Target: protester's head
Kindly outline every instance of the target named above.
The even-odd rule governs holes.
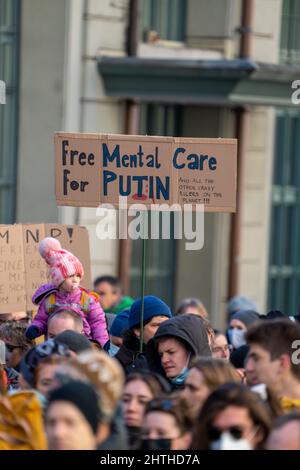
[[[72,380],[78,380],[92,384],[97,392],[100,398],[99,406],[101,407],[102,421],[106,423],[111,422],[115,414],[118,403],[122,393],[124,381],[124,374],[120,365],[116,359],[112,358],[103,351],[90,350],[86,350],[76,356],[71,358],[67,363],[62,365],[57,371],[56,377],[57,383],[61,385]]]
[[[185,298],[180,304],[177,309],[176,314],[176,315],[185,314],[193,314],[198,315],[204,318],[208,319],[208,313],[204,305],[199,299],[195,298]]]
[[[55,379],[56,372],[61,364],[65,363],[66,359],[64,356],[51,355],[41,360],[34,371],[33,378],[33,388],[40,392],[43,396],[47,398],[51,390],[56,387],[57,383]]]
[[[145,450],[186,450],[190,448],[192,437],[192,430],[193,422],[190,416],[188,407],[186,401],[182,398],[169,396],[171,397],[163,397],[154,399],[147,404],[143,427],[142,438],[142,448]]]
[[[55,342],[58,344],[63,344],[67,346],[71,352],[77,355],[84,351],[92,349],[92,345],[88,338],[82,334],[75,331],[70,330],[66,330],[59,334],[55,338]]]
[[[253,324],[258,322],[260,318],[256,312],[252,311],[241,311],[232,315],[229,323],[229,327],[228,334],[230,342],[235,350],[246,343],[245,334],[249,327]]]
[[[28,325],[24,322],[6,322],[0,325],[0,338],[5,344],[6,367],[14,368],[18,366],[24,354],[31,348],[34,343],[25,337],[25,332]]]
[[[68,347],[62,344],[55,343],[55,340],[48,340],[41,344],[35,346],[26,352],[21,361],[20,366],[20,372],[21,372],[23,388],[34,388],[36,384],[36,370],[40,363],[47,358],[52,357],[58,357],[66,359],[70,357],[70,351]]]
[[[274,320],[262,322],[253,326],[247,333],[246,338],[250,348],[246,363],[246,374],[252,384],[264,383],[271,389],[276,392],[281,392],[282,383],[291,380],[300,382],[300,373],[299,360],[293,360],[293,355],[297,358],[297,347],[300,343],[300,325],[289,320]]]
[[[167,320],[172,317],[171,311],[168,305],[163,301],[157,297],[148,295],[144,297],[143,336],[143,341],[146,345],[150,339],[152,339],[160,325]],[[141,310],[142,304],[141,299],[137,299],[132,305],[130,309],[129,316],[129,326],[130,330],[134,333],[137,338],[140,338],[141,333],[140,329],[141,315]]]
[[[181,387],[187,375],[190,363],[193,357],[198,356],[211,356],[207,332],[201,317],[193,314],[185,314],[176,316],[162,324],[158,329],[154,337],[149,345],[149,361],[156,363],[156,366],[160,366],[165,376],[173,383],[174,387]]]
[[[158,345],[157,347],[161,362],[161,365],[164,371],[167,378],[172,379],[179,377],[183,374],[185,379],[189,367],[192,351],[188,344],[180,339],[171,336],[167,337],[167,336],[158,340],[157,341]]]
[[[199,416],[194,432],[194,436],[192,448],[196,450],[247,450],[261,448],[267,437],[271,427],[271,419],[266,406],[258,394],[239,384],[226,384],[213,391],[204,404]]]
[[[221,359],[225,360],[227,362],[229,361],[230,355],[232,348],[232,346],[228,344],[228,342],[226,336],[221,332],[217,330],[214,330],[215,335],[211,345],[212,355],[214,358]]]
[[[40,255],[43,257],[49,267],[49,273],[53,284],[64,291],[69,293],[76,290],[79,286],[80,281],[83,277],[84,273],[83,266],[77,257],[67,250],[62,249],[60,242],[56,239],[51,237],[46,237],[40,242],[38,247]]]
[[[119,303],[121,296],[121,286],[119,281],[116,277],[107,275],[108,276],[102,276],[95,279],[94,284],[94,290],[100,297],[101,306],[107,311],[114,306]]]
[[[23,321],[21,322],[28,321],[29,321],[29,319],[26,311],[17,311],[19,312],[15,312],[5,313],[0,315],[0,322],[16,322]]]
[[[111,341],[115,346],[120,347],[123,343],[123,333],[129,329],[129,309],[127,309],[122,312],[118,313],[115,317],[112,323],[111,327],[109,331],[111,339]]]
[[[230,320],[231,316],[235,313],[242,311],[252,310],[253,311],[258,312],[258,308],[254,301],[248,297],[244,296],[235,296],[228,300],[227,308],[228,320]]]
[[[78,381],[72,381],[54,390],[50,393],[48,406],[46,414],[46,431],[50,450],[95,450],[97,445],[97,435],[101,419],[101,412],[99,406],[99,398],[93,387],[89,384]]]
[[[122,397],[122,405],[125,424],[129,427],[141,428],[143,422],[145,409],[147,403],[154,398],[170,391],[170,388],[167,382],[165,382],[163,378],[157,375],[153,375],[145,372],[146,373],[131,373],[126,379]]]
[[[300,450],[300,412],[295,411],[289,414],[278,417],[274,424],[265,446],[266,450]]]
[[[47,329],[47,338],[52,339],[61,333],[67,330],[75,331],[79,333],[83,333],[83,321],[79,314],[75,311],[71,309],[63,310],[64,309],[59,309],[49,317]]]
[[[220,359],[208,358],[195,358],[191,363],[188,375],[184,383],[184,389],[183,393],[194,415],[197,416],[203,405],[203,404],[211,393],[221,385],[230,382],[239,382],[239,379],[233,367],[228,363]]]

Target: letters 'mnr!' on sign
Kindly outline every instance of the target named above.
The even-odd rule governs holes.
[[[206,211],[234,212],[236,207],[236,169],[237,139],[206,139],[95,134],[55,133],[56,175],[56,199],[58,205],[65,205],[95,207],[103,203],[109,203],[118,206],[120,196],[127,197],[127,204],[141,202],[149,207],[153,204],[193,204],[204,204]]]
[[[85,274],[81,285],[89,289],[91,286],[91,274],[88,232],[86,228],[73,225],[69,226],[58,224],[40,223],[42,224],[32,224],[0,225],[0,314],[21,311],[29,311],[35,308],[31,302],[31,298],[36,289],[41,285],[49,282],[47,277],[48,271],[47,265],[38,252],[38,244],[44,237],[49,236],[56,238],[59,240],[63,248],[73,252],[80,260],[84,267]]]

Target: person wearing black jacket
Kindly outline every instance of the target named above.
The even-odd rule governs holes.
[[[210,357],[211,353],[209,345],[207,332],[202,319],[198,315],[190,314],[186,314],[171,318],[160,326],[153,338],[149,342],[147,346],[146,356],[150,370],[157,372],[164,376],[170,383],[173,389],[178,389],[183,388],[185,379],[188,373],[190,362],[195,356]]]
[[[143,370],[143,371],[148,370],[147,360],[145,354],[146,345],[148,342],[154,335],[161,324],[172,317],[171,310],[167,304],[157,297],[153,296],[144,296],[144,310],[143,333],[143,353],[140,352],[140,339],[141,333],[140,329],[141,313],[141,299],[137,299],[130,308],[128,324],[129,322],[129,330],[126,331],[123,336],[123,343],[118,352],[114,357],[120,362],[126,374]]]

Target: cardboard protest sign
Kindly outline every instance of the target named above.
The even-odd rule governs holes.
[[[126,197],[128,205],[140,202],[149,207],[154,204],[182,205],[187,204],[205,204],[205,211],[218,212],[234,212],[236,208],[236,177],[237,139],[204,139],[101,134],[55,133],[56,200],[58,205],[96,207],[100,204],[107,203],[119,206],[119,196]]]
[[[18,311],[24,311],[26,304],[25,264],[23,245],[22,240],[23,240],[22,225],[0,225],[0,313],[8,313]]]
[[[31,301],[32,294],[42,284],[49,282],[47,265],[38,252],[38,243],[45,237],[50,236],[58,239],[64,249],[68,250],[75,254],[80,260],[84,268],[85,274],[81,285],[87,288],[91,288],[91,274],[88,232],[86,228],[77,226],[68,226],[57,224],[42,224],[0,225],[0,251],[1,255],[0,264],[0,313],[31,310],[35,308]]]

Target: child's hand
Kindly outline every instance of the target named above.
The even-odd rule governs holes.
[[[25,333],[26,338],[30,340],[32,340],[40,336],[39,329],[34,325],[32,325],[28,327]]]

